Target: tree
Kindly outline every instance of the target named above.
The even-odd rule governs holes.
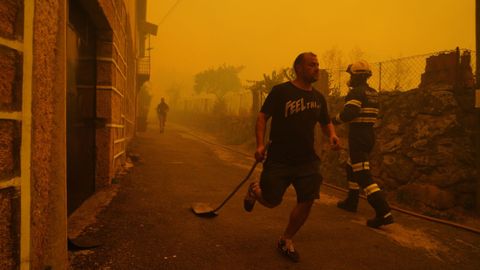
[[[404,59],[400,58],[392,62],[394,66],[393,69],[393,74],[391,74],[390,78],[393,82],[393,89],[391,90],[404,90],[404,91],[409,89],[408,86],[410,82],[410,80],[408,76],[409,75],[408,71],[409,71],[405,63]]]
[[[335,46],[323,52],[321,58],[322,66],[326,69],[335,70],[333,69],[338,69],[344,66],[344,59],[343,52]]]
[[[365,52],[357,46],[356,45],[349,53],[349,59],[350,63],[348,64],[364,59],[365,55]]]
[[[215,94],[220,101],[223,97],[228,91],[237,91],[241,90],[242,86],[241,81],[238,74],[243,70],[244,66],[232,66],[224,64],[225,65],[220,66],[217,68],[210,68],[204,71],[197,73],[194,78],[194,89],[196,93],[202,93],[202,92]]]
[[[321,66],[325,68],[328,72],[329,76],[329,89],[328,93],[323,94],[330,95],[339,95],[341,92],[342,83],[344,83],[342,78],[342,74],[343,70],[341,70],[344,66],[344,61],[343,52],[335,46],[330,49],[322,53],[321,60],[322,64]]]
[[[290,68],[284,68],[277,71],[272,71],[270,75],[266,74],[263,74],[263,80],[257,81],[247,81],[252,84],[248,88],[252,93],[253,99],[252,112],[255,113],[259,111],[262,102],[262,98],[263,94],[269,93],[274,86],[283,82],[287,80],[293,80],[294,76],[294,71]]]
[[[169,98],[170,98],[171,104],[177,104],[178,99],[180,98],[181,90],[182,88],[180,84],[176,82],[173,82],[169,88],[167,88],[166,92]]]

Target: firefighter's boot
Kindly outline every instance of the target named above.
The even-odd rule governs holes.
[[[393,217],[391,213],[391,210],[383,195],[382,191],[374,184],[371,186],[375,185],[378,190],[374,192],[369,194],[367,190],[366,191],[367,195],[367,199],[370,205],[375,209],[376,215],[374,218],[367,220],[367,226],[374,228],[377,228],[381,226],[390,224],[394,222]]]
[[[355,213],[357,210],[359,198],[359,189],[349,189],[349,191],[346,199],[337,203],[337,207],[344,210]]]

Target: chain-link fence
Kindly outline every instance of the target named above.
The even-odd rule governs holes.
[[[418,87],[421,81],[421,77],[425,70],[427,59],[430,57],[445,54],[457,53],[457,59],[466,52],[471,54],[470,65],[474,75],[476,68],[476,52],[464,49],[457,50],[444,51],[408,57],[373,63],[370,64],[372,75],[368,82],[374,88],[380,91],[395,91],[393,90],[405,91],[413,89]],[[347,83],[349,79],[349,74],[345,72],[346,67],[335,70],[329,70],[329,77],[330,93],[344,95],[348,92],[348,88]]]

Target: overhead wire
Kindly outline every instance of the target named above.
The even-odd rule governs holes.
[[[182,0],[177,0],[167,12],[161,20],[158,25],[160,25],[164,23],[166,19],[170,16],[175,9]]]

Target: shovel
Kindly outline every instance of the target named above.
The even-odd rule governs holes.
[[[249,178],[253,172],[259,162],[255,160],[255,162],[251,168],[247,175],[239,184],[228,196],[218,207],[214,208],[209,205],[211,204],[205,203],[193,203],[191,208],[194,213],[198,216],[203,217],[215,217],[219,214],[217,212],[226,204],[241,187]]]

